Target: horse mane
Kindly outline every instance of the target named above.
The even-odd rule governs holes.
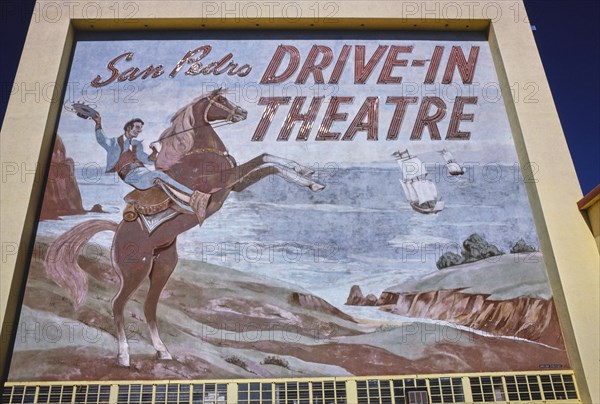
[[[225,89],[220,89],[210,92],[204,93],[177,111],[170,120],[171,126],[161,133],[159,137],[162,147],[156,162],[156,169],[166,170],[179,162],[183,156],[193,148],[194,144],[194,130],[196,119],[193,112],[193,108],[195,104],[203,100],[216,93],[221,94]]]

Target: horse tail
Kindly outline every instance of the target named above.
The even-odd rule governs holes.
[[[59,237],[50,245],[44,260],[45,268],[47,276],[58,285],[68,290],[71,296],[73,305],[77,310],[84,303],[88,288],[87,275],[77,262],[80,249],[96,234],[103,231],[116,231],[118,224],[112,221],[104,220],[91,220],[82,223],[74,227]]]

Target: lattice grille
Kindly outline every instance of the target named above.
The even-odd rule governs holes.
[[[499,376],[495,377],[488,377],[484,376],[482,377],[473,377],[469,378],[471,386],[472,395],[475,402],[486,402],[507,401],[504,387],[503,378]]]
[[[118,404],[126,403],[137,404],[148,403],[152,403],[154,399],[154,393],[153,395],[154,385],[145,385],[133,384],[135,385],[123,386],[124,385],[119,386],[118,399]]]
[[[324,381],[316,381],[314,382],[292,382],[270,383],[242,383],[238,384],[238,404],[346,404],[346,382]]]
[[[460,378],[434,378],[429,380],[431,403],[457,403],[464,402],[464,395],[462,381]]]
[[[110,393],[111,385],[101,385],[93,384],[91,385],[80,385],[75,387],[75,403],[84,403],[88,404],[95,403],[99,404],[108,403],[110,398]],[[41,403],[45,403],[45,401],[37,401]]]
[[[5,388],[3,392],[2,399],[2,404],[15,403],[35,403],[36,390],[35,386],[15,386],[11,388]]]
[[[275,383],[275,404],[310,404],[310,384],[307,382],[288,382],[284,383]]]
[[[357,388],[358,404],[392,404],[392,391],[389,380],[382,380],[372,379],[374,380],[357,381]]]
[[[55,385],[51,386],[43,386],[40,390],[38,397],[38,402],[45,403],[52,403],[63,402],[70,403],[72,400],[73,386],[68,386]]]
[[[357,395],[359,404],[416,404],[441,403],[451,403],[464,402],[464,396],[461,378],[441,378],[429,379],[429,386],[427,379],[420,379],[406,378],[408,379],[388,380],[381,380],[375,379],[363,381],[357,381]]]
[[[193,404],[226,404],[227,400],[227,384],[214,384],[193,384]]]
[[[272,383],[260,383],[247,383],[238,384],[238,404],[251,404],[272,403],[273,399],[273,392]]]
[[[578,397],[574,381],[572,375],[566,374],[554,374],[552,375],[540,375],[540,379],[544,396],[546,400],[554,400],[577,399]]]
[[[347,399],[346,396],[346,386],[345,382],[340,382],[327,381],[323,382],[312,382],[312,404],[345,404]]]
[[[119,385],[117,404],[148,404],[152,403],[159,404],[226,404],[227,398],[227,384],[180,384],[172,383],[170,384],[143,384]]]
[[[62,403],[93,404],[109,403],[111,385],[106,385],[90,384],[88,385],[44,385],[40,386],[30,385],[25,386],[23,385],[5,386],[2,396],[2,404],[25,404],[29,403],[44,404]]]
[[[429,402],[428,397],[427,381],[424,379],[418,379],[408,378],[406,379],[393,380],[395,404],[426,404]]]
[[[517,376],[506,376],[505,379],[509,401],[521,401],[542,400],[539,382],[537,376],[533,375],[525,376],[527,375],[521,375]]]
[[[18,384],[8,383],[3,390],[0,404],[22,404],[29,403],[52,404],[58,403],[85,404],[172,404],[176,403],[197,404],[227,404],[227,392],[238,394],[230,398],[237,404],[348,404],[349,397],[353,397],[351,404],[445,404],[464,403],[467,397],[472,397],[472,403],[516,402],[525,403],[545,401],[579,403],[574,376],[566,372],[523,373],[513,374],[473,374],[456,377],[452,375],[437,375],[433,377],[402,377],[392,378],[309,380],[287,381],[280,380],[240,381],[217,381],[210,383],[167,382],[163,383],[141,382],[74,384],[56,382],[37,384],[24,383]]]

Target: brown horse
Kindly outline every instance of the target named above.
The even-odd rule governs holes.
[[[176,239],[178,235],[197,226],[199,222],[195,214],[179,213],[149,233],[139,217],[133,221],[122,221],[118,224],[107,220],[92,220],[81,223],[55,240],[48,250],[45,260],[47,276],[70,292],[75,309],[83,305],[87,291],[87,276],[77,263],[78,250],[97,233],[103,231],[115,231],[111,252],[113,266],[120,280],[120,287],[112,302],[113,314],[117,332],[119,365],[129,366],[130,360],[124,320],[124,309],[127,302],[145,278],[150,277],[150,286],[144,305],[144,311],[153,345],[159,359],[171,359],[171,355],[159,335],[156,320],[157,304],[162,291],[177,263]],[[198,98],[177,112],[171,121],[171,126],[161,136],[159,141],[163,146],[155,165],[189,188],[210,194],[206,210],[206,217],[210,217],[220,209],[231,191],[239,192],[268,175],[277,175],[314,191],[320,191],[325,187],[308,178],[314,172],[293,161],[266,154],[258,156],[244,164],[238,166],[211,125],[220,122],[235,123],[246,118],[247,112],[225,98],[223,90],[219,89]]]

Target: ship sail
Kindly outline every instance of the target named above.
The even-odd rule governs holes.
[[[401,152],[400,151],[393,153],[401,169],[401,176],[400,181],[406,198],[413,209],[421,213],[437,213],[443,209],[444,203],[438,199],[438,193],[435,184],[430,180],[426,178],[427,174],[426,168],[421,160],[415,156],[411,156],[406,149],[405,151]]]
[[[414,188],[417,194],[418,199],[418,203],[421,205],[425,204],[431,201],[437,201],[438,196],[437,194],[437,190],[435,186],[432,181],[426,180],[420,180],[412,183],[413,188]]]
[[[403,188],[405,195],[406,198],[408,202],[413,202],[419,199],[418,194],[413,185],[412,182],[411,182],[400,180],[400,182]]]
[[[464,170],[452,155],[450,152],[445,149],[439,152],[441,153],[443,157],[446,162],[446,165],[450,174],[453,175],[460,175],[464,174]]]
[[[421,160],[415,157],[411,157],[401,161],[402,172],[404,180],[412,180],[416,179],[423,178],[427,173]]]

